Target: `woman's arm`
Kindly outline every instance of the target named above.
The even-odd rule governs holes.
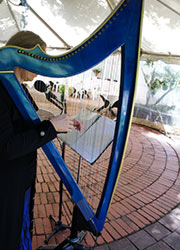
[[[39,124],[39,125],[32,128],[28,128],[28,129],[23,131],[16,134],[14,131],[14,129],[9,113],[4,110],[1,105],[0,110],[0,158],[6,160],[10,160],[18,158],[23,156],[31,152],[44,145],[56,137],[56,131],[54,127],[50,121],[44,121]]]
[[[6,159],[12,160],[23,156],[35,150],[44,145],[55,138],[56,138],[57,132],[70,132],[74,126],[77,130],[81,130],[82,125],[78,121],[73,119],[66,114],[53,117],[50,121],[43,121],[38,125],[31,128],[28,128],[22,132],[15,133],[11,117],[10,118],[10,113],[6,105],[5,105],[1,99],[0,101],[0,155],[1,159],[8,160]]]

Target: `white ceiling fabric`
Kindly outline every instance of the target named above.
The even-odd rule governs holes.
[[[172,12],[172,11],[155,0],[151,0],[145,1],[144,21],[143,24],[143,41],[142,48],[146,50],[150,50],[158,52],[163,52],[167,53],[169,52],[173,54],[180,54],[180,18],[177,14]],[[180,12],[180,7],[179,9],[179,14]]]
[[[73,47],[79,44],[91,34],[104,20],[111,12],[110,6],[114,7],[119,1],[117,0],[95,0],[93,1],[85,0],[27,0],[27,2],[31,8],[27,8],[22,6],[14,6],[20,3],[20,0],[0,0],[0,26],[1,34],[0,41],[5,41],[19,29],[24,29],[31,30],[39,34],[47,43],[49,47]],[[180,0],[145,0],[145,5],[143,23],[142,42],[142,46],[141,46],[144,56],[159,57],[167,55],[165,60],[179,63],[180,59]],[[48,24],[46,25],[33,13],[36,13]],[[54,30],[54,35],[49,28],[48,25]]]
[[[169,1],[167,0],[163,0],[164,5],[160,2],[156,0],[145,0],[145,6],[143,23],[142,50],[151,53],[162,53],[172,55],[180,55],[180,4],[179,0],[173,0]],[[166,7],[167,4],[170,8]]]

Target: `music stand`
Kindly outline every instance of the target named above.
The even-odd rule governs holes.
[[[85,109],[81,110],[74,118],[75,118],[83,123],[83,127],[81,131],[77,131],[74,128],[72,132],[65,134],[59,134],[58,137],[66,144],[83,158],[91,164],[94,164],[97,160],[110,144],[112,142],[114,135],[115,125],[115,121],[107,117],[93,111],[89,110],[85,108]],[[85,146],[84,144],[85,141]]]
[[[77,179],[78,184],[80,174],[81,166],[81,162],[82,158],[89,162],[90,164],[94,164],[101,155],[107,148],[113,140],[115,127],[115,121],[109,118],[87,109],[83,109],[74,117],[83,122],[83,128],[81,132],[75,130],[75,128],[72,132],[65,134],[58,134],[58,138],[65,144],[66,144],[72,149],[79,154],[79,161]],[[78,250],[86,249],[90,250],[93,248],[86,248],[80,243],[83,239],[86,233],[82,230],[78,236],[78,231],[79,225],[77,226],[79,222],[79,208],[75,205],[73,209],[72,222],[71,232],[70,236],[57,246],[54,245],[50,246],[42,246],[37,249],[45,250],[49,249],[58,250],[62,249],[67,250],[71,249]],[[82,142],[86,142],[86,150],[84,150],[84,143]],[[51,237],[57,232],[56,230]],[[62,202],[60,205],[62,206]]]
[[[89,162],[90,164],[94,164],[101,155],[107,148],[113,140],[115,128],[115,121],[109,118],[87,109],[79,111],[81,112],[75,117],[86,124],[81,132],[73,131],[67,134],[59,134],[59,138],[70,147],[79,154],[79,161],[77,179],[77,183],[79,182],[81,163],[82,158]],[[86,234],[82,230],[78,236],[78,229],[80,223],[84,223],[84,221],[80,222],[80,217],[81,215],[77,206],[75,204],[73,211],[72,224],[71,231],[71,235],[56,247],[54,250],[69,249],[80,250],[85,249],[89,250],[93,248],[86,248],[80,243]],[[84,143],[82,142],[86,142],[86,146],[84,149]]]

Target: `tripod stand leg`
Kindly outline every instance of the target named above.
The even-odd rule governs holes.
[[[94,248],[90,247],[85,247],[84,245],[80,244],[81,242],[84,238],[86,234],[86,232],[82,231],[82,233],[81,231],[77,237],[72,239],[73,238],[68,238],[56,247],[54,250],[91,250]]]
[[[55,216],[50,215],[49,218],[49,219],[55,223],[55,228],[54,230],[51,234],[46,240],[45,238],[45,244],[48,244],[49,241],[57,232],[62,231],[68,229],[72,228],[71,227],[66,225],[62,223],[61,219],[62,215],[62,196],[63,188],[63,184],[60,180],[60,196],[59,211],[59,218],[58,222],[54,217]]]
[[[50,215],[49,219],[54,221],[56,226],[54,230],[51,234],[46,240],[45,238],[45,244],[48,244],[49,241],[57,232],[62,231],[68,229],[72,228],[71,227],[63,224],[62,223],[61,221],[57,221],[57,223],[52,215]]]

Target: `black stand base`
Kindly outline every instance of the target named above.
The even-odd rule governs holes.
[[[40,246],[36,249],[39,250],[91,250],[94,248],[90,247],[86,247],[83,245],[79,243],[83,240],[83,239],[86,233],[85,232],[81,232],[77,237],[73,239],[69,238],[65,239],[63,242],[58,245],[50,245]]]
[[[49,241],[57,232],[62,231],[68,229],[72,228],[71,227],[63,224],[62,223],[61,221],[56,221],[56,219],[51,215],[50,214],[49,219],[55,223],[55,228],[53,232],[51,234],[46,240],[45,238],[45,244],[48,244]]]

